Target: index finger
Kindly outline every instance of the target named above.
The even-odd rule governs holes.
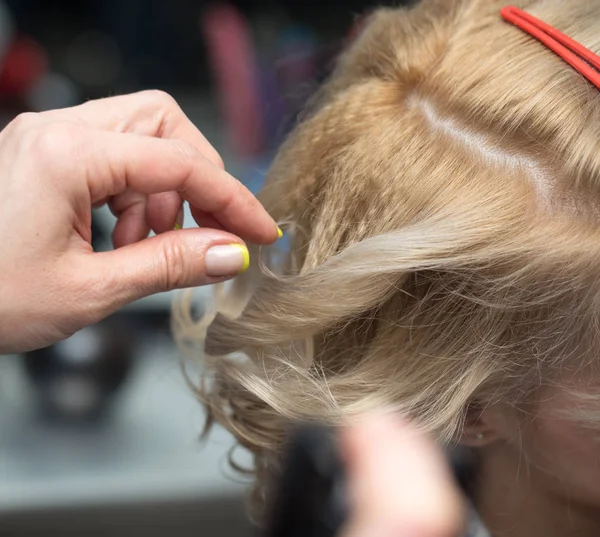
[[[77,160],[86,168],[80,172],[88,178],[88,187],[92,203],[125,192],[128,188],[144,194],[154,194],[162,192],[176,191],[195,208],[210,214],[227,230],[246,240],[260,244],[268,244],[277,240],[279,234],[277,225],[250,191],[225,171],[216,166],[191,145],[178,140],[167,140],[128,134],[117,134],[100,130],[91,130],[79,142],[78,151],[82,158]]]
[[[150,90],[127,95],[111,97],[89,101],[85,103],[59,112],[75,116],[90,126],[118,133],[129,133],[168,139],[181,139],[191,144],[216,166],[224,168],[223,162],[219,154],[199,130],[186,115],[173,97],[164,92],[156,90]]]

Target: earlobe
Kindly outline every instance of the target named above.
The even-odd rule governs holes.
[[[476,431],[465,428],[459,443],[464,446],[475,447],[482,447],[490,444],[499,439],[499,435],[494,431],[492,429]]]
[[[507,422],[506,417],[502,411],[497,406],[488,406],[483,409],[476,405],[472,405],[467,412],[467,414],[460,440],[461,445],[472,447],[482,447],[490,444],[504,437],[507,430]]]

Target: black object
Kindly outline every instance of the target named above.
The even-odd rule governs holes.
[[[334,430],[325,427],[308,425],[300,427],[291,437],[286,456],[284,471],[275,496],[276,502],[270,514],[269,526],[264,537],[334,537],[338,533],[348,516],[348,505],[345,468],[339,450],[337,436]]]
[[[23,357],[26,376],[33,386],[39,409],[45,418],[80,423],[93,423],[106,416],[112,400],[126,381],[134,364],[139,328],[130,314],[118,313],[95,325],[87,327],[65,340],[46,348],[26,353]],[[95,251],[100,251],[106,248],[111,238],[94,217],[91,225],[92,237],[92,245]]]
[[[93,422],[105,416],[111,401],[126,380],[132,367],[135,344],[134,332],[130,322],[122,316],[115,316],[99,324],[85,328],[68,339],[55,345],[25,354],[24,361],[27,376],[35,388],[40,411],[48,418],[80,422]]]

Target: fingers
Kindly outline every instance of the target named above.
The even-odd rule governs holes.
[[[113,243],[116,249],[146,238],[151,230],[158,234],[173,230],[178,223],[181,228],[183,217],[182,199],[175,191],[147,196],[128,189],[124,194],[110,198],[108,203],[112,214],[118,219],[113,232]]]
[[[192,145],[217,167],[224,168],[222,160],[219,154],[183,112],[175,100],[166,93],[159,91],[144,91],[144,92],[92,101],[69,109],[66,113],[75,115],[79,119],[97,128],[118,132],[122,132],[169,139],[180,139]]]
[[[85,171],[92,203],[123,193],[130,189],[146,195],[175,191],[193,207],[211,215],[222,227],[246,240],[261,244],[269,244],[278,239],[277,225],[251,192],[226,172],[213,164],[192,146],[180,141],[158,139],[129,134],[116,134],[103,131],[93,131],[93,136],[81,143],[78,150],[81,154],[80,162],[85,163]]]
[[[190,210],[192,216],[199,227],[215,229],[223,229],[223,227],[211,214],[193,207],[191,207]]]
[[[165,192],[148,196],[148,201],[146,209],[146,219],[152,230],[157,234],[163,233],[167,231],[171,231],[177,226],[181,227],[183,223],[183,203],[181,198],[177,192]]]
[[[462,523],[462,505],[441,451],[430,441],[407,425],[392,418],[383,417],[348,429],[343,432],[342,443],[349,469],[350,488],[352,492],[353,518],[344,537],[369,537],[373,536],[402,537],[454,537],[460,531]]]
[[[147,196],[138,193],[128,189],[126,192],[109,200],[109,205],[111,212],[118,218],[112,235],[113,245],[117,248],[140,241],[147,237],[150,231],[150,228],[146,220],[146,214]]]
[[[173,290],[217,283],[233,277],[247,268],[249,260],[247,248],[234,236],[222,231],[193,229],[187,229],[178,231],[172,231],[108,252],[90,254],[86,259],[86,274],[100,282],[109,293],[102,290],[98,291],[99,298],[103,303],[100,308],[102,315],[107,315],[129,303],[152,294]]]

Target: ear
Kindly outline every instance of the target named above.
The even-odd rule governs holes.
[[[460,439],[460,444],[465,446],[474,447],[483,447],[495,442],[508,439],[513,436],[517,424],[514,423],[514,413],[511,409],[504,406],[496,405],[481,406],[473,403],[468,409],[462,435]]]

